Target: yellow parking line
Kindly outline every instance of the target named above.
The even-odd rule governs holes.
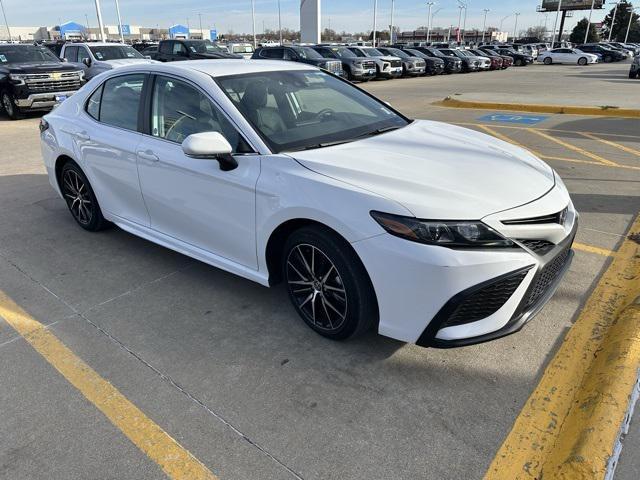
[[[640,246],[633,239],[640,231],[640,214],[634,222],[608,268],[601,277],[575,322],[546,368],[535,389],[523,407],[507,437],[494,458],[485,476],[485,480],[580,479],[604,479],[608,461],[614,453],[615,443],[629,406],[630,395],[637,379],[640,345],[638,333],[639,314],[632,323],[623,317],[640,293]]]
[[[581,154],[603,164],[613,166],[619,166],[617,163],[613,162],[593,153],[576,146],[563,141],[539,130],[533,129],[529,129],[527,130],[546,139],[554,142],[566,148]]]
[[[78,357],[42,324],[32,317],[0,290],[0,315],[49,363],[70,383],[76,388],[146,455],[160,466],[170,478],[182,480],[217,480],[216,476],[205,466],[110,384]]]
[[[593,134],[585,132],[577,132],[583,136],[592,139],[612,147],[617,148],[633,155],[640,156],[640,151],[615,142],[600,138]]]
[[[577,242],[573,242],[573,247],[574,249],[590,253],[592,253],[604,256],[612,256],[616,254],[613,251]]]

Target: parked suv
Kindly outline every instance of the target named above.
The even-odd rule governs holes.
[[[444,61],[444,72],[448,74],[453,73],[458,73],[462,71],[462,60],[455,56],[448,56],[441,53],[438,49],[430,47],[414,47],[413,49],[421,52],[433,58],[438,58]]]
[[[406,52],[410,55],[420,58],[424,60],[426,64],[426,75],[435,75],[442,74],[445,69],[445,63],[443,59],[429,56],[422,52],[413,48],[408,48],[402,47],[401,49]]]
[[[421,58],[396,48],[386,47],[379,47],[378,50],[383,54],[400,58],[402,62],[404,76],[417,76],[424,75],[426,70],[426,62]]]
[[[508,56],[512,58],[514,66],[525,66],[533,63],[533,57],[524,53],[518,52],[511,48],[504,48],[500,47],[495,49],[492,49],[488,47],[483,47],[479,49],[484,51],[486,49],[494,51],[499,54]]]
[[[393,56],[387,56],[375,48],[371,47],[350,46],[349,49],[359,57],[364,58],[370,58],[375,61],[377,70],[377,77],[382,78],[397,78],[401,76],[403,72],[402,62],[400,58]]]
[[[480,59],[481,57],[470,56],[464,55],[461,51],[457,49],[452,49],[444,48],[439,50],[443,55],[447,56],[461,59],[462,63],[462,72],[471,72],[480,70],[481,61]],[[487,58],[487,62],[491,63],[490,62]]]
[[[252,59],[284,60],[309,64],[322,68],[336,75],[341,76],[345,75],[341,60],[326,59],[322,55],[312,48],[307,46],[276,46],[274,47],[259,47],[253,54]]]
[[[634,57],[633,61],[630,67],[629,76],[630,79],[637,78],[640,74],[640,55]]]
[[[207,59],[241,59],[244,57],[229,52],[227,49],[217,45],[209,40],[172,39],[172,40],[161,40],[158,47],[157,60],[164,62]]]
[[[65,43],[62,48],[60,56],[70,62],[76,62],[84,64],[86,67],[85,73],[88,80],[105,71],[132,64],[151,63],[155,63],[155,60],[148,59],[139,52],[129,45],[114,43],[97,43]]]
[[[603,45],[595,43],[589,43],[580,45],[576,48],[586,53],[597,54],[601,54],[603,62],[608,63],[615,61],[620,61],[626,59],[627,55]]]
[[[342,46],[329,46],[319,45],[312,48],[325,58],[340,60],[342,63],[342,68],[347,78],[352,81],[368,81],[376,77],[376,64],[374,60],[360,58],[353,52],[346,47]]]
[[[48,110],[74,93],[80,88],[84,81],[84,73],[80,66],[64,63],[49,50],[45,47],[25,44],[0,44],[0,101],[9,118],[13,120],[17,119],[23,111],[32,110]]]

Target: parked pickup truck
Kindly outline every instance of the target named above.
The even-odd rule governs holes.
[[[88,80],[103,72],[115,68],[133,64],[148,63],[156,63],[155,60],[148,59],[129,45],[114,43],[109,43],[93,42],[91,43],[65,43],[61,51],[60,56],[69,62],[76,62],[84,64],[86,68],[85,73]]]
[[[241,55],[231,53],[225,48],[219,46],[208,40],[199,40],[174,39],[170,40],[164,40],[160,41],[155,58],[160,61],[165,62],[204,59],[215,59],[228,58],[243,59]]]
[[[0,103],[10,119],[14,120],[20,117],[23,112],[31,110],[50,110],[58,103],[64,100],[78,90],[84,82],[84,73],[80,66],[63,62],[45,47],[26,44],[0,44]]]

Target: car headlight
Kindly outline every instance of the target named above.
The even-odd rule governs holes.
[[[20,85],[25,83],[24,80],[25,77],[23,75],[17,74],[10,74],[9,77],[11,82],[14,84]]]
[[[480,221],[445,221],[421,220],[416,218],[371,211],[371,217],[390,234],[412,241],[432,245],[436,245],[454,248],[471,248],[476,247],[483,248],[502,248],[515,247],[514,243]]]

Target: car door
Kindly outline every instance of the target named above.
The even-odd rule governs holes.
[[[172,61],[179,61],[188,60],[188,56],[189,54],[187,49],[185,45],[181,42],[174,42],[172,47],[171,58]]]
[[[77,62],[78,60],[78,47],[76,46],[70,46],[66,45],[64,49],[63,54],[63,58],[65,59],[69,62]]]
[[[77,61],[82,63],[86,59],[90,60],[90,64],[91,66],[86,69],[85,74],[88,79],[92,78],[100,73],[101,73],[105,70],[98,68],[96,63],[89,51],[85,46],[80,46],[76,48],[78,48]]]
[[[158,75],[155,80],[150,103],[149,126],[138,149],[138,166],[142,191],[150,216],[152,228],[164,234],[251,268],[257,269],[255,234],[255,187],[260,171],[260,156],[252,152],[244,138],[213,101],[192,83],[175,77]],[[195,159],[184,154],[180,144],[190,135],[206,131],[219,131],[232,146],[239,167],[229,171],[222,171],[216,159]]]
[[[122,219],[145,226],[149,226],[149,217],[141,194],[137,166],[137,152],[142,136],[137,130],[142,91],[147,78],[146,74],[126,74],[109,78],[92,93],[85,106],[86,117],[82,124],[76,126],[72,133],[81,162],[97,195],[102,209]]]

